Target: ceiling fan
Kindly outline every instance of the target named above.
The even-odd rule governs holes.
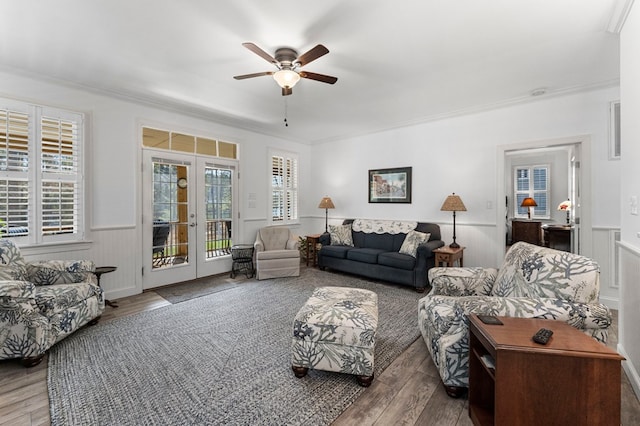
[[[292,89],[301,78],[305,78],[322,82],[324,83],[333,84],[337,81],[336,77],[300,70],[299,68],[330,52],[326,47],[320,44],[300,56],[294,49],[286,47],[278,48],[275,52],[275,58],[253,43],[249,42],[244,42],[243,46],[277,67],[277,71],[268,71],[256,73],[234,76],[234,79],[240,80],[250,78],[268,75],[272,75],[274,79],[282,89],[282,96],[292,95]]]

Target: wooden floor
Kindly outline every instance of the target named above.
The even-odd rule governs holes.
[[[333,425],[434,425],[451,426],[471,425],[466,398],[454,399],[447,396],[422,338],[419,338],[379,376],[375,378],[373,384],[335,421]],[[47,357],[41,364],[28,370],[15,361],[0,361],[0,425],[46,425],[50,424],[48,395],[46,383],[47,369]],[[101,319],[106,321],[171,304],[151,290],[142,294],[117,300],[119,308],[107,307]],[[640,405],[623,370],[621,416],[623,425],[640,425]],[[616,318],[608,343],[613,348],[617,343],[617,322]]]

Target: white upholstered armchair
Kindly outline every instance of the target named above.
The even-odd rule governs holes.
[[[256,275],[258,280],[280,277],[300,276],[300,264],[299,243],[297,237],[288,228],[281,226],[270,226],[262,228],[258,231],[254,247],[256,262]]]

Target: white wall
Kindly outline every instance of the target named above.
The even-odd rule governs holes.
[[[62,259],[85,258],[95,260],[98,265],[117,265],[119,270],[103,277],[103,285],[110,299],[141,293],[142,246],[140,225],[141,221],[141,164],[139,128],[141,124],[156,124],[172,130],[183,130],[188,133],[234,142],[240,144],[240,206],[241,220],[235,242],[254,242],[256,228],[267,224],[268,148],[273,147],[298,153],[303,170],[309,170],[309,149],[307,145],[277,139],[167,110],[84,90],[50,81],[44,81],[2,72],[0,76],[0,96],[87,113],[90,129],[88,169],[87,176],[91,190],[88,221],[92,229],[89,244],[53,254],[42,249],[23,251],[29,259],[58,258]],[[301,173],[300,188],[302,194],[310,185],[310,173]],[[249,208],[248,194],[255,194],[255,199]]]
[[[435,222],[441,224],[445,242],[451,239],[451,214],[439,210],[447,194],[455,192],[461,196],[468,210],[457,215],[457,237],[460,244],[467,246],[465,253],[465,264],[471,266],[497,266],[494,252],[488,255],[487,249],[501,245],[490,232],[486,240],[476,240],[477,228],[496,227],[496,205],[504,202],[496,198],[496,159],[498,146],[584,135],[590,135],[592,148],[592,226],[619,226],[619,203],[616,197],[620,173],[619,162],[608,160],[608,107],[610,101],[619,99],[619,88],[607,88],[570,95],[536,100],[525,104],[433,122],[327,143],[311,148],[314,161],[315,177],[313,189],[318,200],[324,194],[330,194],[337,208],[330,213],[334,223],[345,217],[398,218]],[[398,167],[413,166],[413,202],[409,204],[369,204],[367,196],[368,169]],[[610,259],[596,259],[603,263]]]
[[[621,32],[621,120],[622,130],[621,217],[621,242],[620,246],[621,282],[621,297],[619,344],[618,349],[628,359],[623,365],[634,387],[636,395],[640,395],[640,334],[637,329],[640,322],[640,242],[640,216],[631,214],[630,197],[640,197],[640,175],[637,168],[640,163],[640,54],[640,5],[637,1],[632,7]]]

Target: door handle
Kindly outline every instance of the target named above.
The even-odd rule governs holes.
[[[190,227],[194,227],[197,225],[195,224],[197,223],[193,222],[189,224]]]

